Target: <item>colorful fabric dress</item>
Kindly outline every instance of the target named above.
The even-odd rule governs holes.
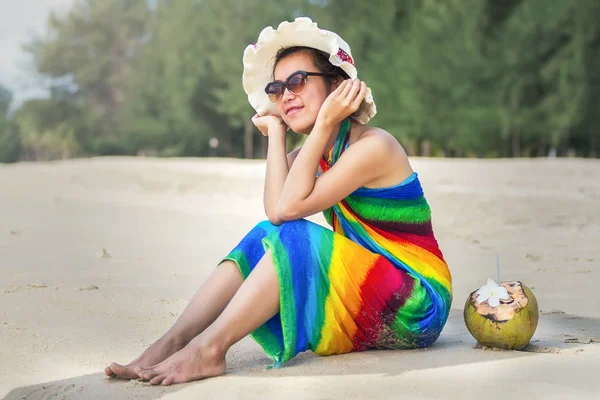
[[[447,319],[452,299],[451,275],[432,231],[431,212],[417,175],[413,174],[402,183],[386,188],[360,188],[323,213],[333,230],[303,219],[276,226],[265,220],[254,227],[224,259],[235,261],[245,279],[270,248],[278,277],[280,293],[280,312],[251,334],[277,366],[303,351],[310,350],[319,355],[330,355],[370,349],[405,349],[429,346],[438,338]],[[320,164],[325,174],[348,147],[351,121],[345,120],[334,144],[332,162]]]

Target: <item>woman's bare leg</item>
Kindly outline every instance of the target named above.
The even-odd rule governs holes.
[[[182,349],[178,351],[162,362],[149,368],[137,368],[138,376],[155,384],[167,385],[206,378],[223,374],[225,370],[225,357],[228,350],[232,345],[253,331],[278,313],[280,308],[278,279],[272,259],[271,252],[267,251],[236,293],[220,316],[205,330],[192,340]]]
[[[224,261],[209,277],[193,297],[173,326],[158,340],[133,361],[126,365],[114,363],[105,368],[105,374],[110,377],[115,376],[126,379],[135,379],[139,378],[134,368],[140,367],[145,368],[156,364],[164,360],[187,345],[191,340],[212,324],[223,311],[243,282],[243,278],[236,264],[231,261]]]

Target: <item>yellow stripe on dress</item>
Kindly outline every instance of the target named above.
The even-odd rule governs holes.
[[[438,282],[449,291],[451,290],[451,278],[447,264],[438,257],[422,247],[417,246],[407,241],[400,243],[389,239],[383,236],[363,222],[357,219],[340,203],[340,209],[344,217],[351,223],[357,223],[361,225],[369,237],[382,247],[386,249],[397,258],[409,266],[416,272],[426,279],[432,279]]]
[[[378,256],[373,254],[346,238],[339,235],[334,235],[333,249],[328,274],[330,282],[329,292],[325,304],[325,318],[321,333],[321,339],[315,353],[324,355],[336,353],[344,353],[353,351],[354,347],[352,340],[357,329],[355,321],[363,303],[360,291],[361,286]],[[343,265],[343,260],[353,259],[356,264],[352,270],[353,275],[349,276],[347,268]]]

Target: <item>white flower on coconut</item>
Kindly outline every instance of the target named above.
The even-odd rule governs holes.
[[[498,284],[493,279],[488,278],[487,283],[478,290],[477,293],[478,294],[477,301],[480,304],[487,300],[490,307],[496,307],[500,305],[500,300],[508,300],[510,297],[506,289]]]

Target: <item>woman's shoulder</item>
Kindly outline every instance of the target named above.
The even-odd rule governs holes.
[[[387,131],[378,127],[358,124],[354,124],[352,128],[352,132],[351,136],[354,136],[354,141],[351,137],[350,145],[358,143],[361,141],[377,142],[380,146],[387,148],[393,152],[399,152],[406,156],[406,154],[403,148],[397,138]]]
[[[352,128],[356,130],[356,139],[354,144],[359,151],[362,146],[367,146],[378,149],[376,152],[377,156],[377,168],[381,170],[381,175],[377,178],[365,185],[365,187],[373,188],[390,187],[406,180],[413,172],[407,154],[401,144],[392,134],[381,128],[370,126],[361,125]]]

